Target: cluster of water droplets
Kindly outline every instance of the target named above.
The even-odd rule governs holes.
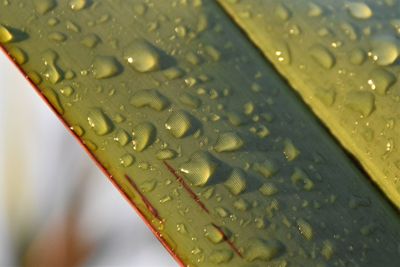
[[[334,181],[334,165],[325,164],[323,159],[334,160],[338,152],[331,155],[325,149],[324,141],[314,138],[321,135],[319,129],[289,92],[289,88],[270,67],[265,65],[259,55],[212,2],[190,1],[155,3],[132,1],[119,3],[73,0],[63,3],[52,0],[36,0],[22,9],[14,4],[4,5],[9,11],[0,25],[0,42],[67,122],[73,131],[94,154],[139,207],[176,253],[185,256],[189,263],[207,266],[211,264],[239,264],[244,260],[260,264],[271,261],[284,266],[293,258],[305,263],[331,259],[336,252],[336,244],[349,241],[350,237],[331,240],[329,234],[343,229],[329,225],[332,216],[320,210],[335,211],[336,198],[331,188],[339,185],[323,180]],[[367,118],[375,109],[375,92],[384,95],[397,79],[381,67],[394,62],[393,55],[384,54],[392,39],[378,37],[365,57],[377,64],[368,81],[371,91],[351,91],[346,98],[346,106]],[[309,50],[309,58],[324,71],[334,71],[341,63],[330,46],[315,44]],[[297,64],[289,42],[280,42],[274,52],[277,61],[288,66]],[[276,5],[275,14],[280,21],[289,22],[295,14],[286,4]],[[316,4],[311,4],[307,15],[317,19],[324,14],[324,8]],[[334,89],[326,89],[320,97],[331,106],[336,104]],[[347,11],[357,19],[368,19],[360,7],[349,5]],[[288,24],[289,38],[299,38],[302,33],[300,25]],[[341,172],[343,185],[351,185],[344,175],[358,176],[347,164]],[[15,20],[10,14],[23,11],[30,22]],[[319,255],[300,249],[305,239],[307,248],[316,247]],[[360,51],[353,61],[357,63],[365,60]],[[125,175],[129,176],[138,188],[130,186]],[[340,200],[340,206],[347,205],[348,197]],[[175,170],[168,169],[166,163]]]
[[[397,108],[400,100],[398,74],[400,41],[399,36],[400,24],[398,18],[399,1],[295,1],[256,1],[247,4],[241,1],[226,1],[221,2],[249,35],[252,40],[257,44],[323,121],[333,132],[342,143],[363,162],[375,181],[398,206],[400,188],[398,184],[400,162],[399,153],[397,153],[398,131],[396,120]],[[267,16],[263,9],[273,10],[273,15]]]

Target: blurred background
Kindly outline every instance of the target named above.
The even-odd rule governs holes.
[[[4,54],[0,51],[0,202],[0,266],[49,266],[54,267],[71,266],[178,266],[130,206],[95,165],[73,137],[69,133]]]

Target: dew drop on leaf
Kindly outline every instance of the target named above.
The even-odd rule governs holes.
[[[244,142],[240,136],[233,132],[227,132],[219,135],[219,136],[214,147],[215,151],[218,152],[231,152],[239,150],[244,144]]]
[[[124,58],[130,66],[134,69],[139,72],[148,72],[160,69],[160,55],[158,51],[150,43],[145,40],[141,39],[136,39],[129,45],[125,48],[124,53]]]
[[[121,72],[122,68],[121,64],[112,56],[97,56],[93,61],[91,66],[93,75],[96,79],[102,79],[109,78],[115,76]]]
[[[141,152],[154,142],[156,137],[156,129],[154,125],[152,123],[148,122],[144,122],[135,126],[132,131],[132,139],[133,149],[136,151]]]
[[[87,120],[89,125],[97,135],[104,135],[108,133],[112,130],[112,125],[109,119],[100,108],[95,108],[90,111],[88,115]]]
[[[370,8],[366,3],[360,2],[351,2],[347,4],[347,8],[352,16],[357,19],[369,19],[373,14],[372,10]]]
[[[192,119],[189,114],[183,111],[178,111],[173,113],[172,113],[167,120],[165,124],[165,128],[175,137],[177,138],[181,138],[188,134],[193,128],[194,126],[192,122]]]
[[[189,161],[181,165],[179,169],[192,184],[196,186],[204,186],[214,174],[216,170],[218,165],[211,157],[208,153],[204,152],[195,152],[191,157]]]
[[[57,5],[57,2],[54,0],[33,0],[35,9],[37,13],[41,14],[41,15],[45,14],[50,11],[54,9]]]
[[[7,27],[1,24],[0,25],[0,43],[6,43],[11,42],[14,38],[13,34],[10,31]]]

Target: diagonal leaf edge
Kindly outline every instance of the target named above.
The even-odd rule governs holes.
[[[130,205],[133,209],[140,217],[151,231],[154,235],[170,254],[176,261],[180,266],[187,266],[182,260],[171,248],[166,240],[162,236],[156,227],[150,223],[149,219],[147,218],[137,206],[137,205],[131,198],[127,192],[115,181],[113,177],[108,171],[101,163],[96,157],[94,153],[86,146],[76,133],[72,130],[68,124],[59,113],[56,108],[52,105],[46,97],[36,85],[25,73],[21,66],[16,63],[12,57],[8,53],[6,49],[0,44],[0,51],[7,57],[26,79],[30,85],[37,94],[39,96],[67,130],[77,141],[81,146],[87,154],[96,165],[103,173],[122,196]]]

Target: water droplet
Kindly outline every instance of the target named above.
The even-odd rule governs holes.
[[[65,79],[70,80],[74,79],[76,76],[75,72],[71,70],[67,70],[65,73]]]
[[[252,83],[250,88],[251,88],[252,91],[256,93],[261,92],[262,88],[260,84],[256,83]]]
[[[327,260],[330,260],[332,257],[334,253],[335,249],[334,244],[329,240],[325,240],[323,243],[321,251],[321,255]]]
[[[229,122],[234,126],[240,126],[246,124],[248,122],[248,118],[243,115],[243,114],[236,112],[230,112],[226,114]]]
[[[293,184],[297,185],[308,191],[312,190],[314,187],[314,183],[302,169],[296,167],[291,177]]]
[[[201,194],[204,198],[205,199],[209,199],[214,195],[215,189],[214,187],[210,187],[208,188],[201,193]]]
[[[197,89],[197,94],[203,96],[207,94],[207,90],[205,88],[201,87]]]
[[[88,48],[93,48],[98,45],[97,44],[101,42],[101,39],[95,34],[88,34],[81,40],[81,44],[87,47]]]
[[[392,138],[389,138],[386,144],[386,151],[389,152],[393,151],[394,147],[394,142]]]
[[[219,264],[225,263],[229,262],[232,258],[233,256],[233,252],[227,249],[219,249],[217,250],[213,250],[210,255],[209,258],[209,259],[212,263]]]
[[[163,75],[169,80],[172,80],[180,78],[184,75],[184,71],[181,69],[177,67],[172,67],[163,71]]]
[[[168,107],[170,103],[169,102],[167,98],[156,90],[154,89],[149,89],[145,90],[140,90],[135,93],[134,94],[130,101],[130,103],[134,106],[138,108],[145,107],[149,107],[157,111],[161,111]]]
[[[175,158],[177,154],[174,150],[168,149],[161,149],[163,150],[159,150],[156,155],[157,159],[164,160]]]
[[[196,78],[192,77],[187,77],[189,78],[185,78],[184,80],[188,87],[192,87],[197,84],[198,80]],[[205,95],[206,93],[206,92],[204,88],[201,88],[197,89],[202,91],[200,92],[199,90],[198,93],[200,95]],[[204,89],[204,93],[203,91]]]
[[[159,27],[159,23],[156,21],[152,22],[151,21],[148,25],[147,30],[148,28],[148,32],[152,32],[156,31]]]
[[[284,142],[284,148],[283,152],[285,156],[288,161],[291,161],[297,158],[300,153],[300,151],[296,148],[291,140],[287,139]]]
[[[265,227],[265,221],[263,217],[258,217],[254,219],[254,221],[256,228],[260,229],[264,229]]]
[[[116,114],[115,114],[113,119],[116,123],[120,123],[124,122],[126,118],[122,115],[118,113]]]
[[[182,234],[187,234],[188,232],[186,228],[185,224],[181,223],[179,223],[175,226],[177,227],[177,231],[181,233]]]
[[[395,62],[399,55],[398,46],[396,39],[394,37],[390,36],[382,35],[384,36],[378,36],[373,38],[371,42],[372,50],[371,48],[370,55],[375,62],[377,64],[383,66],[389,65]]]
[[[154,142],[156,137],[156,129],[154,125],[148,122],[144,122],[137,125],[133,128],[132,133],[132,139],[133,149],[136,151],[141,152]]]
[[[326,37],[332,35],[332,34],[331,30],[325,27],[320,28],[317,32],[318,36],[322,37]]]
[[[235,208],[240,211],[246,211],[249,207],[250,206],[248,202],[245,200],[241,198],[237,200],[233,203],[234,208]]]
[[[301,235],[308,240],[311,240],[313,237],[313,229],[311,225],[305,220],[300,218],[300,219],[297,220],[298,229]]]
[[[72,10],[77,11],[84,9],[88,4],[88,0],[70,0],[69,2],[69,6]]]
[[[87,139],[82,139],[83,143],[88,149],[92,151],[96,151],[98,148],[96,144],[92,141]]]
[[[13,41],[14,37],[13,35],[7,27],[1,24],[0,25],[0,43],[7,43]]]
[[[215,161],[211,156],[211,155],[205,152],[195,152],[191,157],[188,162],[182,164],[179,168],[180,171],[185,174],[185,176],[193,185],[198,186],[204,186],[214,174],[216,170],[218,165]]]
[[[191,249],[191,253],[194,255],[198,255],[202,253],[202,249],[198,248],[200,247],[195,247],[192,251]]]
[[[315,95],[317,98],[321,100],[321,102],[327,106],[332,106],[335,101],[336,95],[336,93],[334,89],[321,89],[317,91]]]
[[[111,122],[101,109],[97,108],[90,111],[87,118],[89,126],[90,126],[97,135],[104,135],[108,133],[112,130],[112,126]]]
[[[260,163],[256,163],[253,165],[253,169],[258,172],[263,176],[266,178],[268,178],[275,174],[278,170],[277,164],[273,161],[271,160],[267,160],[265,161]]]
[[[192,119],[190,115],[184,111],[178,111],[173,113],[172,113],[167,120],[165,124],[165,128],[175,137],[177,138],[181,138],[188,134],[189,132],[193,130],[193,128]]]
[[[321,15],[323,12],[322,8],[318,5],[312,2],[311,2],[307,5],[309,6],[308,15],[308,16],[313,17],[317,17],[321,16]]]
[[[313,46],[310,50],[310,54],[313,59],[322,67],[326,69],[331,69],[335,64],[335,58],[331,52],[325,47],[320,45],[315,45],[317,46]]]
[[[221,152],[230,152],[238,150],[244,145],[244,143],[240,136],[233,132],[227,132],[219,135],[215,145],[214,148],[215,151],[220,153]]]
[[[396,81],[396,76],[392,73],[384,69],[373,69],[369,75],[368,85],[369,84],[371,88],[371,89],[376,91],[377,93],[381,95],[385,95],[387,91]]]
[[[249,241],[249,245],[245,251],[245,255],[244,256],[246,260],[251,262],[257,260],[265,261],[269,261],[278,256],[283,250],[283,246],[279,241],[271,239],[272,240],[268,240],[254,239],[256,240],[251,240]]]
[[[249,115],[250,115],[254,112],[255,108],[255,106],[253,102],[248,102],[243,105],[243,110],[244,114]]]
[[[231,173],[229,177],[225,182],[224,184],[225,186],[232,194],[237,195],[238,195],[243,192],[246,188],[246,178],[245,174],[241,169],[235,168]]]
[[[395,119],[393,118],[389,118],[386,123],[386,128],[391,129],[393,129],[395,125]]]
[[[53,9],[57,6],[57,2],[54,0],[34,0],[34,5],[36,12],[42,15],[45,14]]]
[[[167,195],[163,197],[159,200],[160,203],[164,203],[168,202],[172,200],[172,197],[168,195]]]
[[[120,63],[112,56],[97,56],[93,61],[92,66],[91,64],[92,72],[93,74],[96,79],[103,79],[112,77],[117,75],[122,71],[122,67]]]
[[[398,36],[400,33],[400,19],[392,19],[390,22],[390,23],[393,27],[395,30]]]
[[[51,50],[48,50],[42,54],[42,59],[46,68],[46,69],[43,74],[44,74],[45,78],[51,82],[53,84],[55,84],[61,81],[63,77],[62,76],[62,72],[60,68],[56,65],[56,60],[58,59],[58,55],[55,51]]]
[[[261,125],[257,128],[255,128],[255,132],[254,132],[258,137],[262,139],[267,137],[268,135],[269,137],[270,132],[268,128],[264,125]]]
[[[187,106],[191,108],[198,108],[201,104],[201,100],[197,97],[190,94],[186,92],[185,92],[179,96],[179,101]]]
[[[198,14],[197,31],[198,32],[200,33],[201,32],[205,31],[208,27],[209,22],[208,21],[208,16],[207,16],[204,14]]]
[[[283,41],[277,41],[277,44],[274,46],[276,47],[275,51],[275,55],[278,61],[279,62],[280,62],[287,65],[291,63],[291,54],[290,49],[287,43]]]
[[[78,125],[74,125],[70,127],[70,128],[76,135],[80,137],[84,135],[85,132],[83,128]]]
[[[356,41],[358,38],[358,33],[356,29],[353,25],[348,22],[342,22],[340,25],[341,30],[342,30],[351,41]],[[338,41],[338,44],[342,45],[343,43],[342,41]],[[339,47],[340,46],[336,45],[335,48]],[[336,43],[332,43],[332,45],[334,44]]]
[[[48,35],[48,39],[51,41],[58,42],[60,43],[65,41],[67,38],[68,37],[64,34],[60,32],[53,32]]]
[[[224,234],[217,228],[214,225],[210,224],[205,227],[204,231],[206,238],[215,244],[219,243],[224,240]]]
[[[290,35],[295,36],[299,36],[301,33],[302,32],[300,26],[296,24],[290,24],[288,30]]]
[[[145,170],[149,170],[151,167],[151,166],[148,162],[144,161],[140,161],[138,164],[139,169]]]
[[[67,97],[71,96],[74,92],[74,89],[70,86],[66,86],[62,88],[61,87],[60,92],[61,94]]]
[[[80,26],[75,23],[69,20],[67,20],[66,23],[66,29],[71,32],[78,33],[81,31]]]
[[[289,9],[284,5],[282,4],[278,4],[275,10],[275,15],[280,19],[284,21],[286,21],[291,17],[291,13]]]
[[[176,27],[175,27],[174,31],[175,31],[178,37],[183,38],[186,36],[187,32],[187,30],[185,26],[180,25]]]
[[[131,166],[134,162],[135,160],[133,156],[127,153],[128,154],[124,154],[119,160],[121,165],[125,167],[127,167]]]
[[[221,57],[221,54],[215,47],[208,45],[209,46],[205,46],[205,50],[208,55],[213,61],[219,61]]]
[[[356,65],[360,65],[364,63],[366,59],[366,55],[365,51],[359,48],[355,48],[350,52],[350,56],[349,59],[352,64]]]
[[[199,56],[192,52],[190,52],[186,54],[185,59],[190,63],[196,66],[200,63],[200,59]]]
[[[124,54],[124,58],[128,63],[131,67],[140,72],[148,72],[153,71],[159,69],[160,65],[160,56],[158,51],[148,41],[141,39],[135,39],[130,45],[125,48]]]
[[[27,62],[28,58],[27,54],[20,48],[15,46],[12,46],[8,51],[9,53],[15,61],[17,63],[20,65],[21,65]],[[1,43],[2,41],[0,40],[0,41]],[[1,32],[0,34],[0,35],[1,36]],[[0,39],[2,38],[0,37]],[[1,31],[1,28],[0,30]]]
[[[101,16],[97,19],[96,19],[95,23],[98,25],[108,23],[106,22],[110,21],[111,17],[109,13],[107,13],[100,15]]]
[[[115,134],[113,139],[117,142],[122,146],[124,146],[129,143],[130,139],[130,137],[128,133],[123,129],[118,129]]]
[[[137,4],[135,3],[133,7],[134,12],[141,16],[145,14],[147,10],[147,6],[143,3],[137,3]]]
[[[152,180],[147,181],[143,182],[140,186],[141,190],[146,193],[146,192],[150,192],[154,190],[157,184],[157,181],[152,179]]]
[[[272,183],[264,183],[259,189],[260,193],[266,196],[270,196],[274,195],[278,192],[278,188]]]
[[[41,77],[38,73],[34,71],[31,71],[27,73],[27,75],[32,82],[37,85],[38,85],[42,82],[42,78]]]
[[[52,105],[57,111],[59,114],[63,114],[64,112],[64,110],[62,106],[58,96],[56,92],[53,89],[49,88],[45,88],[41,90],[43,91],[42,92],[46,97]]]
[[[347,3],[347,8],[352,16],[357,19],[368,19],[373,15],[372,11],[369,6],[365,3],[359,2],[350,2],[352,3]]]
[[[52,17],[48,19],[47,24],[52,27],[53,27],[59,24],[60,22],[58,18],[56,18]]]
[[[229,214],[227,210],[222,207],[216,207],[215,210],[218,215],[222,218],[225,218],[229,216]]]
[[[375,99],[374,95],[370,92],[366,91],[351,91],[347,93],[345,101],[345,105],[349,108],[357,112],[361,113],[364,117],[368,117],[373,111],[375,107]]]

